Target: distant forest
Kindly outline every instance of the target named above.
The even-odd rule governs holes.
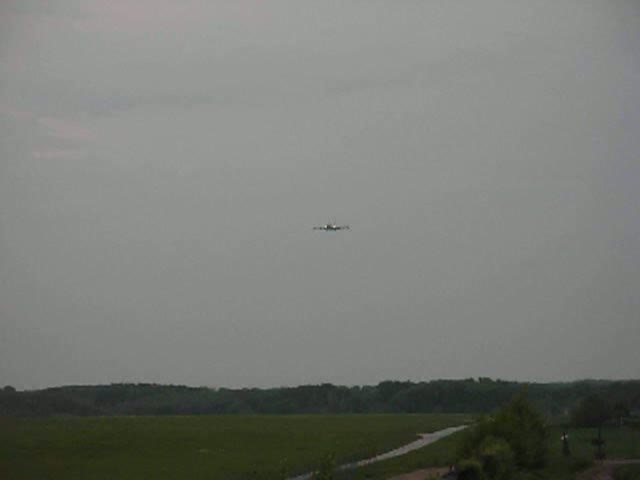
[[[585,398],[596,396],[605,400],[613,410],[636,413],[640,410],[640,380],[626,381],[589,380],[563,383],[526,383],[481,378],[461,380],[436,380],[427,382],[385,381],[373,386],[358,386],[350,387],[328,384],[262,389],[255,388],[239,389],[196,387],[150,384],[118,384],[87,386],[68,386],[29,391],[18,391],[10,385],[0,389],[0,416],[97,415],[182,415],[205,414],[292,414],[349,413],[469,413],[492,412],[524,390],[532,404],[549,417],[559,418],[567,416]]]

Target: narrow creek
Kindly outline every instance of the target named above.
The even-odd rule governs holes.
[[[346,470],[353,469],[406,454],[414,450],[421,448],[467,427],[465,424],[461,426],[451,427],[431,433],[418,434],[420,438],[390,451],[377,455],[373,457],[341,465],[336,469],[341,470]],[[288,480],[309,480],[315,472],[309,472],[304,474],[289,478]]]

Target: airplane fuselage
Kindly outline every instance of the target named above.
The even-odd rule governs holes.
[[[347,225],[326,224],[325,225],[314,227],[314,230],[333,231],[337,231],[346,229],[350,229],[348,225]]]

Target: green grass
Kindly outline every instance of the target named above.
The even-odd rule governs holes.
[[[547,468],[538,475],[529,477],[550,480],[573,480],[577,471],[583,470],[593,463],[595,450],[590,441],[597,437],[597,428],[568,429],[571,457],[565,458],[562,454],[562,445],[561,440],[562,428],[552,426],[549,430],[548,442],[549,454],[549,460]],[[640,458],[640,432],[635,432],[628,428],[608,427],[602,429],[602,437],[606,442],[604,448],[608,459]]]
[[[333,454],[339,463],[374,455],[413,440],[416,433],[433,431],[463,423],[471,418],[466,415],[321,415],[299,416],[215,416],[60,418],[26,419],[0,418],[0,477],[15,480],[37,479],[120,480],[150,478],[155,480],[180,478],[217,480],[264,479],[281,479],[283,470],[293,474],[313,469],[328,454]]]
[[[617,459],[640,458],[640,432],[624,427],[607,427],[602,429],[602,437],[605,441],[604,447],[607,459]],[[597,429],[593,428],[568,429],[570,449],[573,457],[588,458],[593,459],[594,448],[590,441],[597,437],[598,433]],[[556,459],[561,456],[561,439],[562,429],[559,427],[553,427],[549,429],[549,436],[548,440],[549,444],[550,456],[552,460]]]

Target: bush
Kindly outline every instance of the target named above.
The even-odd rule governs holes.
[[[490,436],[484,439],[479,448],[479,456],[483,471],[486,476],[493,480],[508,480],[512,479],[515,469],[514,455],[508,443],[503,439]]]
[[[497,413],[494,423],[494,435],[505,439],[513,451],[516,464],[519,468],[530,469],[536,469],[544,466],[546,459],[546,430],[543,417],[533,408],[522,393]]]
[[[483,480],[485,477],[483,473],[482,466],[478,460],[474,459],[464,459],[458,463],[456,469],[458,473],[457,480]]]
[[[494,480],[506,480],[513,477],[514,469],[537,469],[544,466],[546,458],[546,430],[542,416],[536,412],[523,395],[519,395],[498,411],[493,418],[483,418],[473,427],[468,429],[463,436],[458,448],[458,458],[471,459],[477,460],[487,478]]]
[[[477,456],[478,452],[478,447],[486,437],[493,436],[494,425],[493,424],[493,419],[482,415],[472,427],[468,428],[462,433],[461,438],[458,444],[456,453],[457,458],[468,458]]]

